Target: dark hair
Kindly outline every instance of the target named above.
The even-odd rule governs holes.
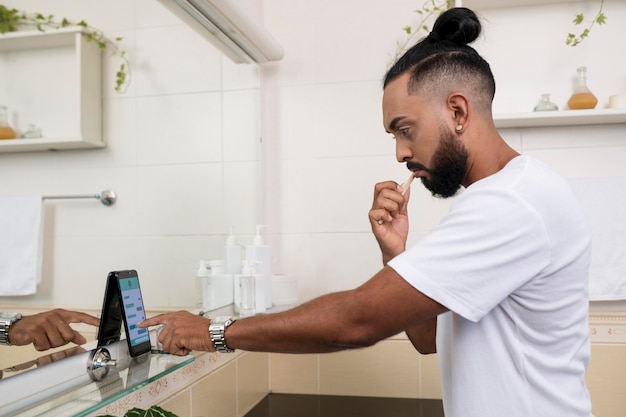
[[[495,93],[495,81],[489,65],[469,44],[477,39],[481,32],[481,25],[475,13],[469,9],[461,7],[450,9],[441,14],[437,19],[430,34],[421,40],[402,55],[388,71],[384,78],[383,87],[407,71],[412,71],[411,80],[409,84],[409,92],[414,91],[427,80],[429,84],[434,84],[434,88],[454,79],[473,84],[485,103],[489,107]]]

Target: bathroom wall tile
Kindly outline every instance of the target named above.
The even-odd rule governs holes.
[[[242,162],[227,162],[223,163],[224,180],[222,198],[214,198],[213,204],[217,205],[222,204],[224,208],[223,217],[220,221],[220,226],[211,230],[211,233],[227,233],[232,225],[234,233],[238,235],[247,234],[253,234],[257,225],[261,223],[259,210],[257,208],[261,198],[268,198],[267,190],[261,188],[261,170],[259,161],[244,161]]]
[[[320,282],[317,278],[317,269],[319,264],[318,255],[315,250],[316,246],[315,238],[310,234],[299,234],[289,233],[280,236],[280,239],[276,239],[276,244],[272,244],[272,249],[275,262],[272,267],[273,272],[279,274],[292,274],[296,276],[298,292],[298,297],[301,302],[309,300],[315,294],[320,294]]]
[[[623,161],[626,154],[626,146],[618,146],[620,147],[568,149],[555,149],[533,150],[526,151],[525,154],[531,155],[541,160],[565,177],[570,178],[601,177],[606,176],[625,176],[626,172],[623,168]]]
[[[381,155],[389,155],[394,159],[395,151],[395,144],[392,140],[392,136],[384,131],[382,113],[382,88],[379,79],[373,81],[316,85],[316,110],[313,128],[316,135],[315,157],[347,157]]]
[[[603,148],[619,146],[623,146],[624,138],[624,129],[622,124],[608,124],[603,126],[601,131],[598,131],[597,126],[592,125],[586,126],[575,126],[536,128],[527,128],[522,131],[522,139],[523,147],[524,151],[546,149],[561,149],[568,150],[572,149]]]
[[[237,63],[226,57],[221,60],[222,84],[222,91],[241,90],[248,90],[253,89],[258,90],[260,87],[260,66],[254,63]]]
[[[52,245],[48,246],[52,251],[44,253],[44,258],[51,262],[43,268],[42,282],[33,301],[37,300],[40,304],[47,305],[77,307],[101,306],[105,287],[107,273],[112,270],[119,269],[128,269],[136,265],[137,243],[136,239],[125,237],[113,237],[93,236],[91,237],[60,237],[55,239]]]
[[[264,141],[263,143],[264,157],[270,160],[295,159],[311,158],[320,144],[320,138],[314,126],[317,112],[315,87],[311,85],[297,85],[293,86],[268,87],[261,97],[262,102],[261,109]],[[323,134],[328,135],[329,131]]]
[[[236,380],[236,363],[229,363],[229,364],[209,375],[192,387],[192,416],[231,417],[237,417]]]
[[[347,351],[320,356],[320,393],[324,395],[347,395],[400,398],[418,398],[419,390],[419,355],[408,341],[383,341],[371,347],[364,349]]]
[[[180,417],[192,416],[191,409],[191,389],[186,389],[181,391],[174,396],[166,400],[162,403],[158,405],[168,411]]]
[[[222,110],[223,118],[222,122],[223,130],[223,159],[226,161],[256,161],[260,159],[261,143],[260,117],[259,113],[260,101],[258,90],[238,90],[222,92]]]
[[[182,23],[181,19],[170,10],[162,1],[146,0],[134,0],[134,6],[136,10],[135,26],[138,28],[148,28],[164,26],[172,26],[179,25]]]
[[[438,399],[442,399],[442,392],[440,374],[439,369],[438,358],[436,354],[424,355],[419,355],[420,361],[420,391],[419,398]]]
[[[204,234],[223,229],[223,208],[221,204],[215,205],[212,196],[222,194],[222,169],[221,164],[196,164],[192,165],[149,166],[138,168],[137,177],[138,181],[137,210],[142,215],[138,217],[137,229],[139,235],[161,235]]]
[[[139,98],[137,102],[137,121],[138,163],[142,165],[221,161],[222,157],[222,117],[222,99],[220,93],[202,93],[198,94],[171,95]]]
[[[592,355],[586,378],[590,392],[592,403],[592,410],[594,414],[599,417],[621,417],[626,415],[626,403],[624,399],[626,396],[626,346],[622,345],[614,345],[592,344]]]
[[[371,233],[359,233],[341,234],[327,233],[315,235],[315,251],[317,258],[316,278],[321,294],[337,291],[352,289],[362,284],[369,279],[382,268],[382,260],[379,249],[374,237]]]
[[[244,415],[266,396],[270,391],[269,360],[269,355],[266,353],[247,352],[237,359],[237,389],[238,415]]]
[[[317,206],[317,213],[315,217],[316,231],[325,233],[332,232],[371,232],[368,216],[368,212],[372,205],[375,184],[382,181],[394,180],[400,183],[404,182],[409,174],[404,165],[396,163],[391,157],[380,157],[348,157],[321,159],[316,160],[313,169],[315,184],[315,198],[317,202],[328,202]]]
[[[285,85],[298,85],[309,84],[314,81],[316,67],[311,59],[315,52],[316,32],[316,20],[312,18],[316,6],[314,2],[295,2],[288,0],[272,0],[263,2],[264,10],[264,23],[270,33],[278,42],[284,50],[284,57],[279,63],[271,63],[263,67],[264,82],[268,82],[268,86]]]
[[[221,258],[224,238],[216,236],[210,236],[196,235],[194,236],[173,236],[169,237],[155,236],[148,236],[144,238],[137,238],[134,258],[128,268],[135,268],[140,275],[144,300],[147,307],[168,306],[180,306],[192,309],[199,295],[196,285],[196,272],[200,260],[205,260]],[[155,262],[159,259],[168,259],[166,263]]]
[[[296,355],[282,354],[270,354],[271,391],[275,393],[302,394],[319,394],[319,355],[315,354]]]
[[[221,86],[221,54],[205,39],[191,28],[182,23],[178,25],[153,28],[138,29],[136,37],[137,51],[136,64],[134,68],[134,79],[137,84],[136,89],[138,95],[170,94],[175,93],[188,93],[202,91],[219,91]]]
[[[394,2],[394,7],[389,7],[389,2],[370,2],[366,8],[359,0],[340,1],[325,0],[316,2],[315,18],[316,20],[315,35],[316,81],[320,83],[347,82],[355,80],[374,80],[379,83],[397,51],[397,42],[404,42],[406,35],[401,28],[419,20],[418,16],[411,13],[415,8],[415,4],[405,1]],[[367,36],[363,35],[366,30]]]

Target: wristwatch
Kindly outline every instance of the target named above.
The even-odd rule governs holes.
[[[217,317],[212,319],[209,327],[209,331],[211,340],[214,345],[215,349],[219,352],[227,353],[234,352],[234,349],[229,348],[226,344],[224,335],[226,328],[232,324],[235,320],[230,317]]]
[[[4,345],[9,346],[11,345],[8,334],[10,326],[14,323],[22,318],[22,314],[15,312],[0,312],[0,345]]]

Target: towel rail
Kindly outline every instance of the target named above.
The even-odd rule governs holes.
[[[72,195],[43,196],[42,199],[84,199],[93,198],[97,199],[101,201],[103,205],[108,206],[112,205],[117,201],[117,196],[114,190],[106,189],[101,192],[94,194]]]

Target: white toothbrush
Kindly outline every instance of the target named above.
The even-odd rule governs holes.
[[[410,176],[402,185],[402,190],[401,194],[403,195],[406,193],[415,177],[413,172]]]

